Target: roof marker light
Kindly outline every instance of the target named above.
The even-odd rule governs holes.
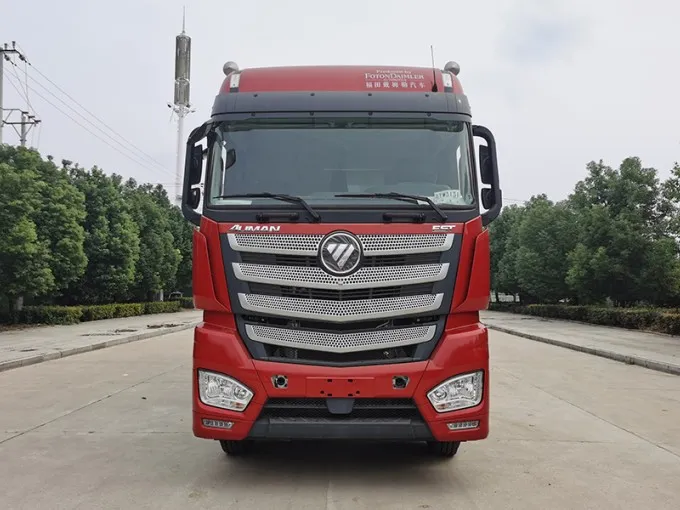
[[[238,65],[234,62],[233,61],[229,61],[225,63],[223,67],[223,71],[226,76],[228,76],[232,73],[238,71],[239,69]]]
[[[450,62],[447,62],[444,68],[447,71],[452,73],[452,74],[457,76],[460,72],[460,66],[457,62],[453,61],[448,61]]]
[[[453,86],[453,80],[452,75],[448,72],[444,72],[443,74],[442,72],[442,77],[443,83],[445,88],[452,88]]]
[[[241,73],[238,73],[234,72],[236,73],[231,74],[230,79],[230,86],[229,84],[230,89],[238,89],[240,84],[240,81]]]

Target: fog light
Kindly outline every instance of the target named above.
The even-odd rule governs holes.
[[[207,405],[233,411],[244,411],[253,397],[253,392],[243,384],[227,376],[208,371],[198,370],[198,379],[199,395],[201,402]]]
[[[204,426],[214,428],[227,429],[231,429],[235,423],[225,421],[217,420],[203,419],[202,421]]]
[[[459,422],[447,423],[447,427],[451,430],[460,430],[473,429],[479,427],[479,421],[465,421],[463,422]]]
[[[474,407],[480,403],[482,399],[483,387],[483,371],[478,371],[472,373],[456,376],[449,379],[432,389],[427,395],[427,397],[437,412],[446,412]]]

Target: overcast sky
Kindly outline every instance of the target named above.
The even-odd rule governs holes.
[[[434,45],[437,66],[454,59],[462,66],[460,78],[471,102],[474,122],[493,129],[499,146],[501,182],[506,199],[522,199],[544,192],[554,199],[564,198],[584,175],[586,162],[601,158],[614,167],[626,156],[640,156],[646,166],[655,166],[663,177],[680,157],[680,38],[675,32],[680,15],[680,4],[665,0],[627,2],[610,0],[489,0],[484,2],[377,0],[330,2],[301,0],[119,0],[109,3],[98,0],[0,0],[0,43],[16,40],[35,68],[28,68],[29,99],[43,125],[29,136],[29,143],[59,160],[66,157],[87,167],[97,164],[107,172],[170,185],[174,181],[176,128],[166,103],[173,99],[174,37],[181,30],[182,6],[187,6],[187,32],[192,38],[192,100],[197,111],[188,118],[186,132],[206,120],[223,76],[222,63],[231,59],[241,67],[309,64],[430,65],[430,44]],[[74,105],[46,77],[159,164],[131,149],[144,164],[134,163],[56,110],[55,105],[118,150],[124,150],[47,91]],[[26,103],[11,85],[21,86],[25,79],[23,65],[17,68],[5,64],[5,108],[24,107]],[[11,128],[4,128],[4,142],[15,144],[19,140]]]

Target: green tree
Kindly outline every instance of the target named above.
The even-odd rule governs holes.
[[[169,219],[169,227],[174,239],[174,245],[179,251],[180,259],[174,281],[168,282],[166,288],[183,292],[189,296],[192,292],[192,271],[193,249],[193,227],[183,216],[178,207],[173,207],[168,211]]]
[[[86,209],[85,230],[85,252],[88,259],[87,269],[77,285],[73,285],[72,300],[89,303],[104,303],[126,299],[135,283],[136,265],[140,255],[139,230],[130,213],[130,207],[127,203],[122,192],[121,177],[115,174],[109,177],[96,167],[89,172],[77,167],[71,168],[69,161],[63,161],[64,166],[68,169],[75,185],[85,196]]]
[[[55,278],[55,297],[61,297],[68,292],[69,286],[82,278],[87,267],[87,259],[84,246],[85,238],[84,222],[86,218],[85,197],[72,183],[68,173],[62,168],[57,167],[50,156],[43,162],[38,153],[34,153],[37,160],[38,178],[47,185],[42,187],[42,204],[35,218],[39,237],[47,242],[49,253],[49,264]]]
[[[570,296],[570,290],[566,282],[567,272],[569,268],[568,253],[574,249],[576,229],[573,222],[572,213],[564,204],[553,204],[544,194],[530,199],[517,230],[519,248],[516,253],[515,268],[518,281],[522,290],[529,298],[542,302],[557,302]]]
[[[496,292],[496,296],[498,300],[498,293],[505,293],[515,295],[521,290],[517,281],[515,271],[515,255],[518,248],[516,240],[516,228],[521,218],[524,208],[517,205],[511,205],[504,208],[498,218],[489,225],[491,265],[491,288]]]
[[[140,255],[136,265],[135,278],[135,286],[131,289],[134,297],[141,300],[152,300],[166,289],[166,285],[175,280],[181,257],[179,250],[174,246],[174,240],[167,211],[170,205],[166,195],[149,184],[138,186],[134,180],[130,179],[125,185],[125,198],[130,205],[132,216],[138,227],[140,243]]]
[[[675,293],[677,264],[674,244],[665,233],[672,197],[672,186],[668,183],[660,185],[655,168],[643,168],[639,158],[626,158],[617,171],[601,163],[589,163],[587,177],[578,183],[568,202],[574,212],[578,229],[578,243],[574,252],[570,253],[570,264],[567,281],[571,289],[581,302],[597,302],[609,297],[617,304],[626,306],[640,301],[668,300]]]
[[[54,290],[55,280],[49,265],[49,255],[48,244],[39,238],[36,225],[32,218],[40,207],[40,194],[44,184],[39,181],[35,172],[22,161],[12,158],[2,158],[22,167],[0,162],[0,293],[5,296],[10,309],[21,309],[24,299],[42,295]]]

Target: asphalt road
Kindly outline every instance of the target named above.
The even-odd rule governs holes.
[[[419,445],[272,444],[259,448],[250,458],[227,459],[217,443],[192,437],[190,421],[190,385],[191,333],[187,331],[0,373],[0,509],[168,509],[214,508],[227,509],[523,509],[676,509],[680,498],[680,378],[498,333],[492,333],[492,422],[489,440],[462,445],[457,457],[444,461],[427,457]]]

